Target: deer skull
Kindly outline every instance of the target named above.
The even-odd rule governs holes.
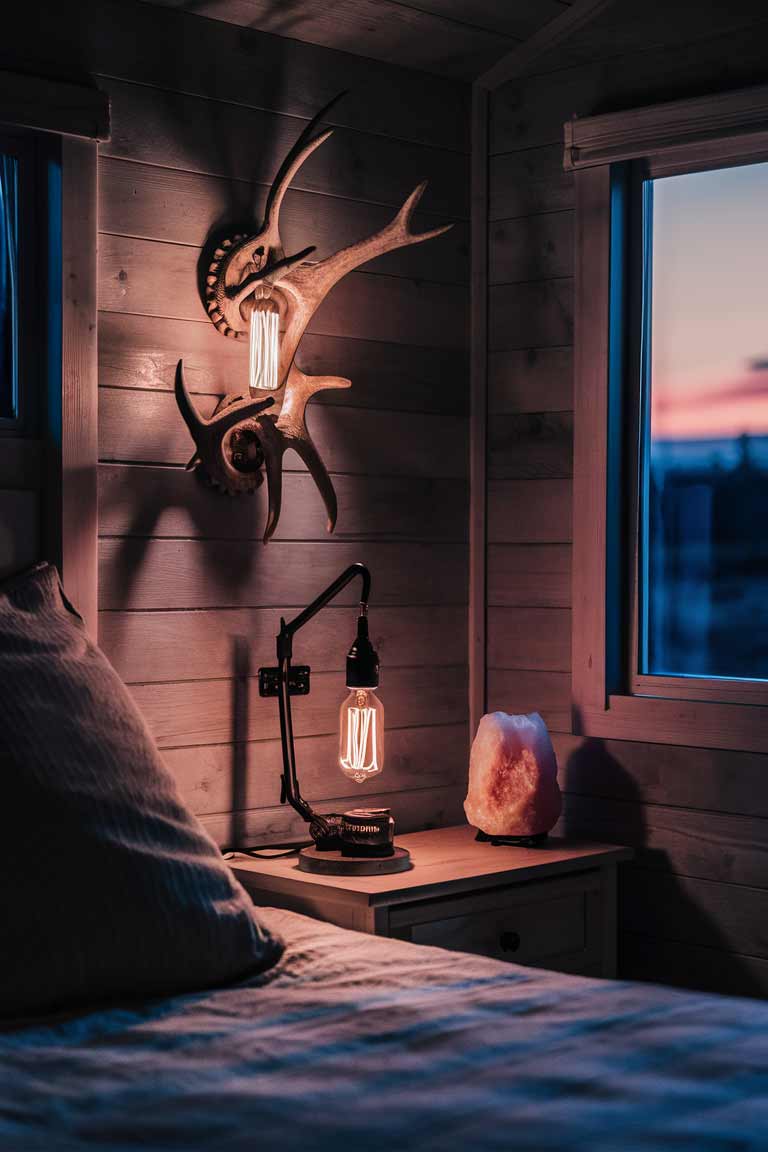
[[[258,233],[250,236],[237,235],[216,248],[206,281],[205,296],[208,313],[217,330],[230,339],[245,339],[249,333],[252,311],[266,297],[278,311],[280,333],[277,390],[248,399],[238,396],[225,397],[209,421],[200,417],[185,386],[182,360],[177,366],[175,398],[197,449],[187,468],[200,466],[211,482],[230,493],[253,491],[261,482],[260,464],[264,465],[268,491],[268,514],[263,538],[266,544],[277,527],[281,507],[283,455],[291,447],[297,452],[315,481],[326,508],[329,533],[334,529],[338,507],[332,481],[306,427],[305,414],[307,403],[320,390],[351,387],[351,381],[337,376],[306,376],[294,362],[298,345],[313,315],[333,286],[347,273],[383,253],[444,234],[451,224],[420,233],[410,231],[411,218],[427,184],[418,185],[389,224],[378,232],[316,263],[306,261],[315,248],[311,246],[286,257],[279,231],[280,208],[291,181],[305,160],[332,134],[331,128],[312,135],[318,123],[339,99],[338,95],[309,122],[279,169],[267,199],[263,224]],[[276,412],[265,411],[274,405]]]

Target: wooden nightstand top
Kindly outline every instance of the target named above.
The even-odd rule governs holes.
[[[408,872],[391,875],[360,877],[324,876],[300,872],[296,855],[273,859],[256,859],[235,853],[231,863],[232,869],[245,886],[282,894],[316,892],[327,900],[367,906],[449,895],[565,875],[631,859],[634,852],[628,848],[588,842],[578,842],[552,837],[540,848],[499,847],[475,841],[475,828],[464,825],[396,836],[396,843],[410,850],[414,867]]]

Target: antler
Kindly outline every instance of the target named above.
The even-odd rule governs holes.
[[[176,371],[175,394],[179,409],[195,444],[196,452],[186,466],[188,470],[203,462],[211,480],[228,490],[240,490],[242,476],[232,465],[223,450],[224,438],[233,428],[249,420],[275,403],[273,398],[234,402],[208,420],[202,417],[196,408],[187,389],[184,377],[183,361],[179,360]]]
[[[293,448],[302,460],[313,478],[323,500],[328,517],[327,530],[333,532],[337,516],[337,500],[331,479],[306,426],[305,413],[308,402],[315,393],[322,390],[351,387],[351,380],[333,376],[308,376],[293,363],[289,371],[282,408],[274,427],[279,437],[279,451],[280,461],[288,448]],[[272,497],[275,484],[275,469],[270,469],[270,456],[275,456],[275,450],[265,439],[261,441],[267,465],[267,475],[269,514],[264,536],[265,544],[275,532],[279,515],[280,502],[279,487],[277,497]]]
[[[293,178],[309,156],[332,135],[334,129],[327,129],[311,139],[312,133],[317,125],[347,92],[342,91],[330,100],[309,122],[298,138],[281,165],[270,189],[265,208],[263,230],[265,240],[271,247],[282,250],[279,228],[279,214],[285,194]]]
[[[307,326],[317,308],[333,286],[349,272],[375,257],[390,251],[440,236],[452,228],[453,224],[444,225],[421,233],[413,232],[410,227],[413,215],[427,185],[426,180],[417,186],[391,221],[378,232],[314,264],[304,264],[292,268],[285,273],[279,287],[280,294],[287,302],[281,318],[285,327],[281,339],[279,376],[285,380]]]
[[[347,247],[319,262],[296,269],[291,276],[291,284],[317,305],[337,282],[351,271],[370,260],[387,252],[440,236],[452,228],[454,224],[448,224],[420,233],[413,232],[410,226],[414,212],[427,186],[428,181],[423,181],[415,188],[390,223],[373,235]]]
[[[222,334],[235,339],[242,338],[248,333],[249,319],[240,307],[262,281],[272,285],[287,274],[291,267],[302,261],[315,250],[314,245],[286,258],[280,234],[279,217],[283,199],[292,179],[306,160],[332,133],[334,129],[328,129],[312,137],[318,123],[345,93],[342,92],[331,100],[308,123],[289,152],[274,178],[267,199],[263,224],[259,232],[249,236],[239,235],[225,240],[214,250],[206,279],[205,300],[210,319]]]
[[[279,215],[288,186],[304,162],[333,133],[330,128],[313,135],[319,122],[342,97],[340,93],[309,121],[277,172],[267,198],[261,232],[251,236],[236,236],[216,249],[206,282],[207,307],[212,322],[222,334],[239,339],[248,332],[253,295],[268,296],[278,310],[280,330],[278,376],[279,389],[272,396],[282,401],[279,415],[261,415],[274,399],[234,400],[206,422],[194,408],[185,386],[181,361],[177,369],[176,390],[178,404],[198,449],[189,466],[202,463],[212,480],[231,492],[253,490],[262,480],[254,471],[263,459],[267,480],[269,509],[264,535],[265,543],[275,532],[281,509],[283,456],[290,447],[296,451],[314,479],[326,507],[329,532],[335,527],[337,504],[333,484],[307,429],[305,415],[307,403],[318,390],[350,387],[350,381],[336,376],[307,376],[295,364],[296,350],[314,313],[333,286],[350,271],[384,253],[442,235],[454,225],[450,224],[419,233],[412,231],[412,217],[426,187],[426,181],[418,185],[384,229],[314,264],[305,263],[312,246],[286,257],[280,234]],[[250,471],[232,464],[247,458]]]
[[[282,463],[285,452],[291,448],[299,455],[315,482],[322,498],[327,512],[327,531],[333,532],[337,516],[337,500],[331,479],[304,423],[297,429],[283,429],[266,417],[263,421],[254,421],[258,426],[257,432],[264,456],[268,497],[268,511],[263,538],[265,544],[271,539],[277,527],[281,511],[282,493]]]
[[[291,396],[286,395],[280,415],[277,419],[270,416],[259,419],[259,414],[274,404],[274,398],[234,401],[207,421],[199,414],[187,389],[183,369],[183,361],[179,360],[176,371],[175,392],[179,408],[196,446],[196,451],[187,465],[188,470],[202,462],[211,481],[229,492],[251,490],[247,475],[234,468],[225,447],[226,434],[236,428],[243,428],[257,439],[262,450],[267,479],[268,512],[263,539],[265,544],[275,532],[280,517],[282,492],[282,459],[288,449],[293,448],[303,461],[315,481],[327,511],[329,533],[334,530],[337,514],[337,502],[332,482],[306,426],[305,411],[307,402],[316,391],[327,388],[350,387],[351,381],[329,376],[308,377],[293,365],[289,377],[293,386]]]
[[[291,256],[284,257],[246,277],[239,286],[226,290],[226,294],[230,302],[239,308],[240,304],[251,295],[259,282],[268,281],[270,287],[285,277],[296,264],[300,263],[316,250],[316,246],[312,245]]]

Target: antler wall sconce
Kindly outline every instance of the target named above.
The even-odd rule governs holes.
[[[327,510],[329,533],[334,529],[338,507],[332,481],[305,424],[306,405],[317,391],[351,387],[351,381],[337,376],[308,376],[294,363],[299,343],[315,311],[335,284],[349,272],[385,252],[440,236],[451,224],[417,234],[410,230],[412,216],[426,186],[425,181],[413,191],[391,222],[378,232],[322,260],[309,262],[314,246],[286,256],[279,230],[280,209],[288,186],[304,162],[333,132],[330,128],[313,135],[318,123],[339,99],[338,95],[309,122],[279,169],[267,199],[263,224],[256,234],[224,240],[216,250],[206,278],[205,302],[211,322],[226,338],[250,340],[249,395],[229,394],[223,398],[209,421],[199,415],[185,386],[182,360],[176,368],[176,399],[197,448],[187,467],[200,469],[212,484],[231,494],[256,491],[266,473],[268,496],[268,514],[263,537],[265,544],[275,532],[281,511],[283,455],[293,447],[313,477]]]

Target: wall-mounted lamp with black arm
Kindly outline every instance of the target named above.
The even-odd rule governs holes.
[[[292,664],[294,635],[358,576],[362,582],[356,636],[346,659],[346,682],[349,694],[341,705],[338,766],[346,777],[360,784],[384,770],[384,708],[377,694],[379,683],[379,658],[369,638],[368,611],[371,583],[370,571],[363,563],[352,564],[303,611],[287,624],[283,618],[276,641],[278,666],[259,668],[259,695],[278,698],[283,762],[280,803],[289,803],[308,824],[314,844],[299,851],[300,870],[340,874],[366,874],[401,871],[411,867],[409,853],[393,844],[394,823],[388,809],[358,808],[346,813],[317,813],[301,794],[297,773],[290,697],[310,693],[310,667]]]

